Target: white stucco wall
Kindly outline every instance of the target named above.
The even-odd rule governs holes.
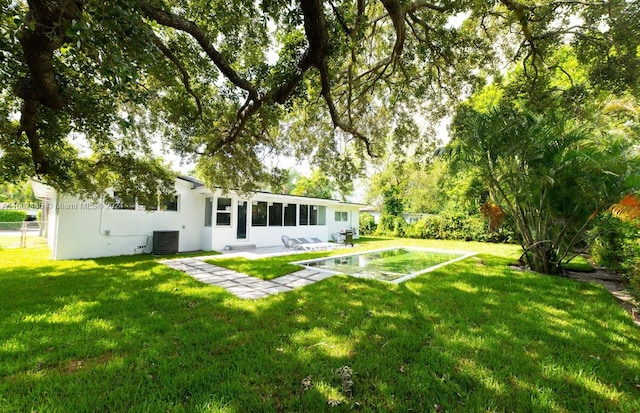
[[[58,198],[57,194],[54,191],[51,196],[46,200],[47,204],[48,213],[47,220],[47,237],[46,239],[48,247],[54,252],[56,248],[57,238],[58,215],[56,206]]]
[[[209,195],[213,198],[212,227],[203,231],[204,237],[203,245],[208,245],[206,237],[210,236],[211,249],[221,250],[228,246],[236,247],[246,245],[255,245],[256,247],[279,246],[283,245],[281,239],[283,235],[295,238],[317,238],[323,241],[329,240],[331,232],[338,232],[343,228],[356,228],[356,235],[359,219],[359,205],[344,204],[334,200],[326,200],[275,194],[257,193],[250,197],[244,197],[231,193],[224,194],[218,190],[213,193]],[[284,204],[296,204],[296,226],[291,226],[274,226],[252,226],[252,210],[254,202],[276,202]],[[326,207],[325,225],[299,225],[300,205],[321,206]],[[216,223],[216,210],[217,200],[221,197],[231,199],[231,226],[221,226]],[[247,239],[237,239],[237,233],[238,215],[237,204],[245,200],[248,204],[247,219]],[[349,219],[345,222],[335,222],[335,210],[348,212]]]
[[[192,192],[190,183],[178,180],[176,186],[178,197],[178,211],[150,211],[114,209],[70,196],[59,196],[55,205],[56,210],[54,214],[57,218],[56,234],[53,249],[53,259],[89,258],[106,256],[127,255],[152,251],[152,231],[179,230],[179,251],[189,251],[202,249],[201,232],[202,203],[197,201],[201,196]]]
[[[250,196],[244,196],[233,193],[224,193],[219,190],[211,191],[202,186],[194,186],[192,182],[177,179],[178,211],[150,211],[117,209],[81,200],[72,196],[57,196],[51,203],[57,206],[50,212],[49,233],[49,243],[55,259],[91,258],[96,257],[137,254],[152,251],[153,231],[179,231],[179,251],[210,250],[222,250],[227,246],[250,246],[262,247],[283,245],[281,239],[283,235],[296,238],[317,238],[323,241],[330,240],[330,234],[345,228],[354,228],[356,238],[359,219],[359,206],[336,201],[265,193],[256,193]],[[296,204],[296,226],[278,226],[252,226],[252,205],[254,201],[270,203]],[[299,225],[300,205],[326,206],[325,225]],[[216,220],[218,198],[231,198],[230,225],[220,225]],[[247,202],[246,239],[238,239],[238,202]],[[208,197],[212,198],[211,226],[205,226],[205,204]],[[347,212],[348,221],[335,221],[335,211]]]
[[[224,194],[219,190],[210,195],[213,199],[212,226],[209,230],[211,235],[211,248],[215,250],[221,250],[228,246],[236,247],[253,245],[257,247],[278,246],[283,245],[281,239],[283,235],[295,238],[303,237],[308,239],[316,237],[326,242],[329,238],[333,216],[333,205],[338,201],[314,199],[302,197],[262,193],[256,193],[248,197],[243,197],[233,193]],[[293,204],[297,205],[296,210],[296,226],[289,226],[284,225],[278,226],[252,226],[252,212],[254,202]],[[299,225],[300,205],[322,206],[326,208],[325,225]],[[216,212],[217,201],[219,197],[231,199],[231,226],[219,225],[216,221]],[[237,239],[238,211],[238,202],[247,202],[247,234],[246,239]],[[207,236],[207,228],[203,233]]]
[[[329,228],[329,233],[340,232],[346,229],[354,229],[354,239],[359,237],[359,205],[339,204],[332,208],[331,214],[328,218]],[[347,221],[335,221],[336,212],[347,212]]]

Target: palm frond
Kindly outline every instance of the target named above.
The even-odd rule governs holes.
[[[613,204],[609,209],[609,210],[613,216],[624,221],[632,221],[640,218],[640,199],[635,195],[631,194],[627,194],[620,202]]]
[[[500,228],[506,217],[504,212],[500,206],[493,202],[488,200],[481,206],[480,211],[485,218],[489,220],[488,225],[489,232],[493,232]]]

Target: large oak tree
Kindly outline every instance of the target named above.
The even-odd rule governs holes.
[[[464,96],[509,62],[523,62],[531,83],[541,71],[563,70],[546,63],[547,56],[561,43],[574,42],[594,84],[623,89],[635,85],[638,71],[639,5],[622,0],[498,0],[427,1],[423,0],[229,0],[221,1],[129,0],[101,1],[85,0],[0,0],[0,123],[0,177],[10,181],[35,174],[62,190],[94,192],[113,185],[133,196],[146,197],[171,190],[171,178],[151,155],[150,140],[157,139],[184,157],[197,161],[199,170],[209,183],[248,190],[264,181],[263,156],[274,151],[311,159],[343,180],[363,165],[361,159],[382,153],[388,135],[413,113],[444,114],[455,99]],[[88,146],[89,157],[82,157],[73,140]]]

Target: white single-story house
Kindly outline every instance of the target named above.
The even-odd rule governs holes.
[[[35,195],[44,202],[43,221],[47,221],[46,238],[55,260],[125,255],[156,252],[163,246],[182,252],[202,250],[245,249],[282,245],[282,236],[312,238],[328,241],[332,233],[353,230],[354,238],[358,238],[359,212],[362,205],[333,200],[259,192],[248,195],[241,195],[232,191],[226,192],[221,189],[210,189],[197,179],[181,176],[176,179],[175,200],[165,205],[113,204],[82,200],[77,197],[58,193],[52,188],[37,182],[33,183]],[[111,191],[109,195],[118,200],[118,194]]]

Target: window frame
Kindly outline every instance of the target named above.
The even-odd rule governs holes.
[[[317,224],[318,226],[322,226],[326,225],[326,215],[327,207],[325,206],[318,205],[317,208]]]
[[[251,227],[264,227],[268,226],[268,203],[265,201],[251,201]],[[257,214],[263,212],[258,209],[264,204],[264,213],[259,215]],[[260,222],[256,223],[256,218],[264,219],[264,223]]]
[[[316,205],[310,205],[309,212],[309,225],[312,226],[317,226],[318,224],[318,206]]]
[[[279,202],[269,202],[268,209],[268,226],[280,227],[283,226],[283,203]]]
[[[291,203],[287,203],[289,204],[284,204],[283,211],[284,221],[284,225],[289,227],[293,226],[297,226],[298,216],[298,211],[297,204]],[[287,220],[289,217],[289,221]]]
[[[179,195],[174,195],[173,201],[169,201],[162,204],[160,208],[161,211],[170,212],[178,212],[180,207],[180,199]],[[175,204],[175,209],[170,209],[169,206]]]
[[[336,222],[348,222],[348,215],[349,217],[348,211],[335,211],[335,213],[334,217]]]
[[[216,226],[223,227],[230,227],[232,222],[232,208],[233,202],[232,198],[224,197],[216,197]],[[228,206],[226,201],[222,206],[220,202],[224,200],[228,201]],[[224,221],[221,223],[221,217],[225,217]]]
[[[205,197],[205,208],[204,223],[204,227],[212,227],[213,225],[213,197]]]
[[[298,221],[300,226],[308,226],[309,224],[309,205],[307,204],[300,204],[299,213],[299,219]],[[303,210],[305,215],[304,216],[304,221],[303,218]]]
[[[113,195],[114,201],[114,210],[137,210],[137,206],[136,199],[130,200],[126,204],[123,197],[119,195],[118,191],[114,191]]]

